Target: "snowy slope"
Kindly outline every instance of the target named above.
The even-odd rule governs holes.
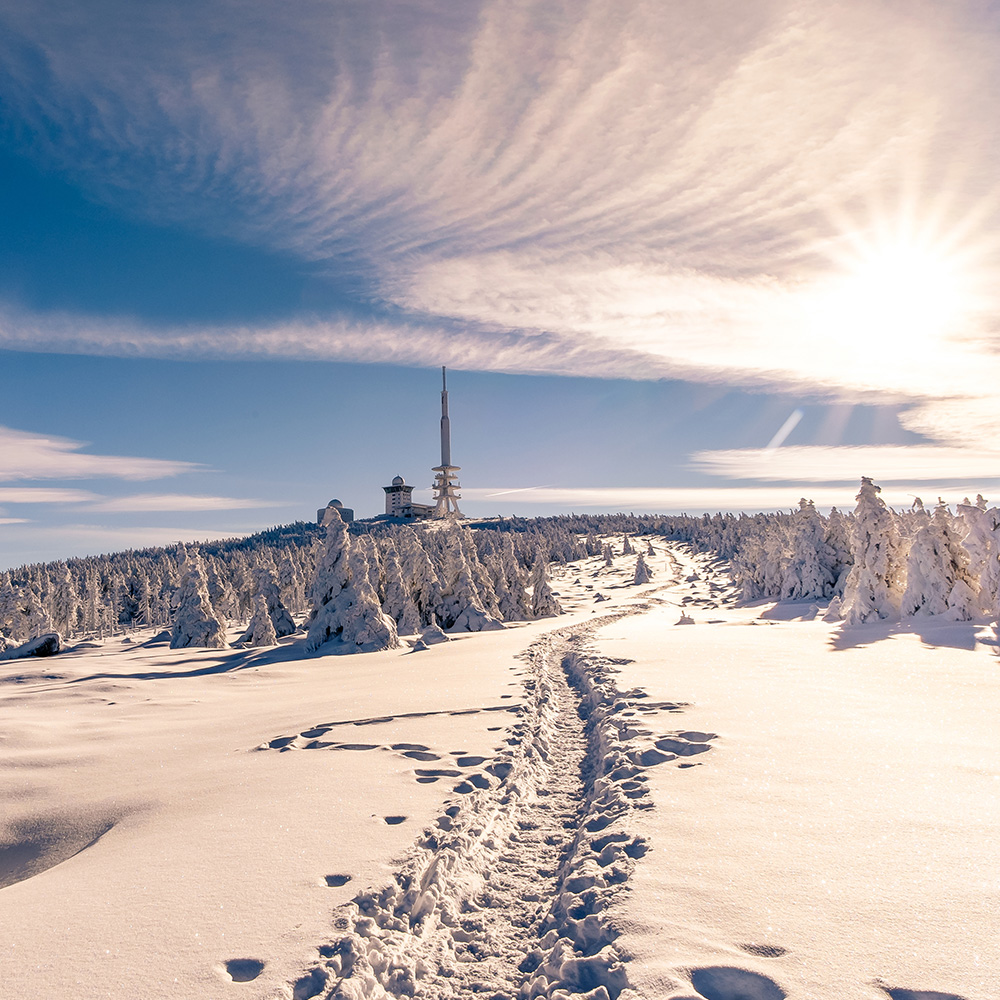
[[[733,609],[728,581],[702,559],[655,539],[651,583],[634,586],[636,555],[622,555],[619,537],[611,567],[600,556],[556,570],[552,584],[568,615],[494,632],[460,636],[426,650],[300,658],[301,641],[265,651],[173,650],[112,642],[46,661],[3,663],[0,678],[0,967],[4,997],[284,998],[322,996],[600,996],[770,1000],[784,996],[826,1000],[984,1000],[1000,996],[996,864],[998,781],[992,723],[1000,706],[994,652],[959,625],[888,637],[886,624],[848,630],[816,620],[808,605]]]

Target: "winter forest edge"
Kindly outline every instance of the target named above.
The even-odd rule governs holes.
[[[955,514],[941,501],[929,512],[918,498],[909,510],[896,513],[880,499],[880,488],[868,477],[862,479],[854,512],[821,514],[807,498],[791,513],[677,515],[567,515],[534,519],[511,518],[467,524],[452,522],[416,529],[406,525],[332,522],[326,529],[300,522],[236,540],[148,549],[21,567],[0,574],[0,655],[10,657],[42,635],[56,633],[66,639],[106,636],[154,626],[169,631],[171,646],[225,647],[225,626],[247,623],[239,643],[268,646],[301,630],[307,651],[367,651],[399,645],[399,638],[436,626],[451,631],[478,631],[561,613],[548,582],[547,566],[608,553],[608,536],[622,535],[621,554],[632,552],[629,536],[652,535],[683,542],[726,561],[742,599],[830,601],[825,617],[855,625],[874,620],[937,615],[953,620],[995,619],[1000,611],[1000,508],[988,506],[981,496],[958,505]],[[641,548],[636,559],[635,584],[649,581]],[[309,616],[298,629],[292,616]]]

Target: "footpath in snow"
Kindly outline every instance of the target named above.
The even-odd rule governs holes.
[[[5,665],[0,681],[3,829],[0,853],[0,971],[6,996],[277,998],[445,997],[721,1000],[993,1000],[1000,995],[1000,886],[996,874],[1000,792],[994,733],[1000,695],[995,648],[978,641],[973,626],[926,626],[922,632],[825,624],[810,605],[738,608],[721,566],[654,538],[649,584],[631,585],[636,556],[597,557],[562,568],[553,582],[568,615],[425,648],[289,661],[283,653],[135,648],[116,642],[40,664]]]

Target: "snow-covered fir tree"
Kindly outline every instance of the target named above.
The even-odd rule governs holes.
[[[538,619],[562,614],[562,607],[549,585],[547,577],[547,567],[544,557],[540,555],[537,559],[533,568],[531,581],[532,595],[532,617]]]
[[[178,595],[177,608],[172,628],[170,644],[171,648],[199,647],[226,648],[225,627],[213,607],[209,596],[205,568],[201,557],[197,549],[192,549],[188,554],[184,567],[184,573]]]
[[[364,651],[393,648],[399,645],[395,622],[383,612],[369,580],[364,548],[357,547],[353,554],[346,525],[337,514],[328,520],[324,550],[320,557],[311,591],[313,606],[306,643],[308,649],[317,650],[327,643],[338,643],[349,649]]]
[[[843,602],[843,610],[848,623],[854,625],[876,619],[896,618],[899,614],[901,602],[906,583],[905,545],[900,537],[894,516],[879,495],[881,489],[868,477],[862,477],[854,518],[852,536],[853,567],[846,581]]]
[[[799,509],[794,515],[791,533],[791,553],[784,571],[780,595],[783,600],[821,599],[831,597],[836,579],[834,572],[835,555],[826,542],[826,525],[810,499],[802,498],[799,503]]]
[[[267,606],[267,601],[263,593],[258,594],[255,611],[252,617],[246,634],[242,640],[252,647],[277,645],[277,636],[273,622]]]
[[[642,553],[640,553],[637,558],[636,564],[633,577],[633,584],[638,585],[649,583],[651,579],[651,572]]]

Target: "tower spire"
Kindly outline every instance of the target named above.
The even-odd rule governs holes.
[[[436,474],[433,486],[436,502],[434,518],[462,517],[457,501],[462,496],[455,491],[460,487],[456,475],[460,468],[451,464],[450,422],[448,408],[448,394],[446,378],[446,368],[442,365],[442,381],[441,404],[442,410],[440,430],[441,434],[441,464],[433,469]]]

